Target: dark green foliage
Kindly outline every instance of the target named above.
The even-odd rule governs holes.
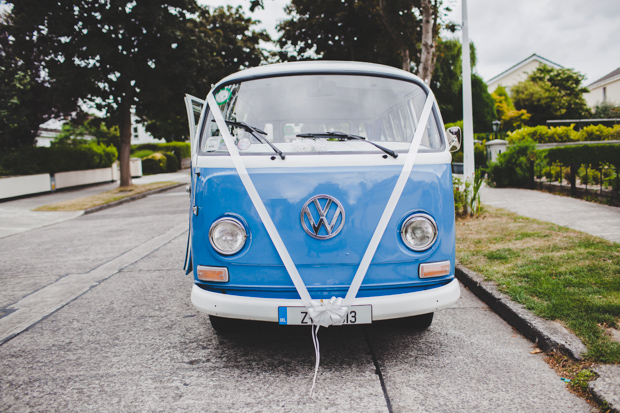
[[[76,99],[64,99],[64,90],[57,83],[46,80],[41,69],[40,50],[36,48],[26,48],[12,35],[13,17],[7,12],[1,11],[0,16],[0,151],[9,151],[22,146],[33,146],[39,125],[53,117],[68,113],[76,108]]]
[[[441,110],[442,116],[445,123],[451,123],[459,121],[463,118],[462,104],[462,93],[461,89],[462,81],[462,49],[460,41],[456,39],[451,39],[447,40],[439,40],[436,49],[436,66],[431,81],[430,86],[434,93]],[[470,43],[470,56],[472,63],[472,67],[475,66],[476,53],[473,43]]]
[[[166,172],[162,168],[159,161],[155,159],[151,158],[146,158],[142,160],[142,173],[145,175],[151,175]]]
[[[620,105],[615,105],[609,102],[601,102],[594,107],[593,111],[592,118],[597,119],[605,119],[620,118]]]
[[[490,184],[495,187],[511,187],[526,188],[530,186],[532,177],[532,164],[536,158],[536,144],[530,140],[525,140],[513,145],[509,146],[506,152],[499,154],[496,162],[491,162],[488,166],[488,180]]]
[[[167,158],[164,154],[160,153],[155,153],[147,157],[142,160],[142,171],[144,175],[158,174],[167,172]]]
[[[577,166],[584,165],[590,165],[597,168],[602,164],[610,164],[615,165],[620,168],[620,145],[616,144],[602,144],[600,145],[580,145],[551,148],[544,151],[547,160],[552,163],[559,163],[568,166],[573,165]]]
[[[59,172],[92,169],[110,167],[117,159],[117,150],[112,146],[107,147],[93,142],[78,146],[66,146],[58,145],[50,148],[42,147],[24,147],[20,149],[0,154],[0,175],[26,175],[44,173],[53,174]]]
[[[174,172],[178,171],[179,167],[179,162],[177,158],[173,153],[172,153],[167,152],[163,153],[166,158],[166,172]]]
[[[182,32],[175,37],[176,50],[179,56],[165,60],[165,64],[174,67],[175,73],[154,73],[155,77],[151,82],[148,102],[140,99],[136,109],[138,114],[145,122],[147,132],[151,133],[155,138],[164,139],[169,142],[186,140],[188,135],[187,118],[183,101],[185,92],[204,99],[213,84],[230,74],[243,69],[260,65],[265,59],[264,52],[259,47],[259,42],[271,40],[266,32],[251,30],[256,21],[243,15],[241,7],[234,8],[230,6],[213,9],[201,8],[196,19],[190,19]]]
[[[455,39],[438,41],[436,66],[430,86],[435,94],[438,103],[445,123],[457,122],[463,118],[462,64],[461,57],[462,47],[460,42]],[[473,127],[476,133],[487,132],[492,132],[492,123],[497,117],[494,101],[481,77],[473,73],[471,78],[472,92]],[[471,68],[475,67],[476,59],[476,52],[474,44],[470,43]]]
[[[378,6],[375,1],[367,0],[359,1],[351,0],[335,1],[293,0],[286,10],[290,17],[277,27],[283,34],[277,42],[282,51],[279,56],[281,60],[289,61],[311,59],[318,57],[327,60],[352,60],[379,63],[402,68],[402,61],[398,47],[394,41],[390,41],[390,35],[381,18]],[[410,56],[416,56],[418,52],[415,38],[421,34],[421,20],[411,13],[411,6],[408,10],[408,33],[403,33],[402,41],[411,47]],[[400,5],[400,1],[386,2],[391,11]]]
[[[543,64],[530,74],[526,80],[515,85],[511,89],[511,96],[517,110],[525,109],[531,116],[525,123],[530,126],[544,125],[547,120],[574,119],[590,118],[591,114],[582,95],[589,90],[581,86],[584,76],[571,69],[553,69]]]

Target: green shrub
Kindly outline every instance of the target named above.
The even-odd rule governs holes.
[[[548,128],[545,126],[537,126],[535,127],[525,127],[508,133],[507,140],[510,144],[512,144],[526,140],[530,140],[540,143],[546,141],[548,133]]]
[[[178,171],[179,167],[179,162],[176,155],[175,154],[168,152],[164,152],[163,154],[166,158],[167,165],[166,168],[166,172],[174,172]]]
[[[190,143],[184,142],[170,142],[166,143],[150,143],[131,146],[132,156],[137,157],[143,151],[150,151],[154,153],[158,152],[163,153],[167,152],[176,155],[178,165],[180,166],[183,158],[187,158],[191,157]]]
[[[164,154],[156,152],[142,160],[142,166],[143,174],[146,175],[165,173],[167,170],[167,158]]]
[[[508,147],[506,152],[499,154],[496,162],[489,163],[487,171],[489,184],[495,187],[513,187],[526,188],[530,186],[531,180],[531,167],[536,158],[536,144],[532,141],[528,139],[515,144]]]
[[[57,145],[53,147],[26,147],[0,155],[0,172],[4,175],[27,175],[45,173],[53,174],[59,172],[94,169],[110,167],[116,160],[118,155],[116,148],[91,142],[78,146]]]
[[[590,125],[585,127],[580,131],[578,133],[579,141],[597,141],[608,140],[611,135],[612,129],[608,128],[603,125]]]

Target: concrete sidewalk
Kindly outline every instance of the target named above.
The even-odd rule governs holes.
[[[57,211],[32,211],[38,207],[64,201],[76,199],[105,192],[118,187],[118,182],[109,183],[70,190],[59,191],[0,203],[0,238],[69,220],[82,215],[85,211],[73,211],[69,212]],[[133,179],[133,183],[137,185],[166,181],[173,181],[184,183],[190,183],[190,172],[188,168],[174,173],[151,175]]]
[[[583,232],[615,242],[620,243],[620,208],[602,205],[573,198],[532,190],[508,188],[491,188],[485,185],[480,190],[481,200],[484,204],[509,210],[523,216],[553,223]]]

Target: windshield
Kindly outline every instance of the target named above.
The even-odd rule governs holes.
[[[398,153],[408,150],[426,99],[426,94],[420,85],[402,80],[371,76],[349,75],[296,75],[265,78],[225,85],[214,91],[214,96],[235,140],[241,154],[274,154],[273,146],[286,154],[328,152],[357,153],[384,153],[381,149],[360,140],[344,139],[321,135],[327,132],[334,132],[361,137]],[[200,148],[204,154],[228,154],[214,117],[209,113],[202,133]],[[420,151],[437,151],[445,149],[434,110],[426,126]],[[243,122],[245,127],[233,126],[234,122]],[[307,134],[318,135],[309,139]]]

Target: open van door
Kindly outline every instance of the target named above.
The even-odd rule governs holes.
[[[204,100],[198,98],[188,94],[186,94],[185,98],[185,102],[188,118],[190,137],[192,161],[195,161],[194,156],[197,152],[197,148],[198,144],[196,135],[198,124],[199,123],[202,110],[205,104]]]
[[[196,165],[198,148],[197,130],[203,108],[205,104],[205,101],[190,95],[186,94],[185,99],[185,103],[188,117],[191,151],[191,182],[188,188],[189,191],[190,201],[189,228],[184,267],[187,275],[193,270],[191,248],[192,226],[192,212],[195,204],[194,201],[195,178],[193,166]]]

